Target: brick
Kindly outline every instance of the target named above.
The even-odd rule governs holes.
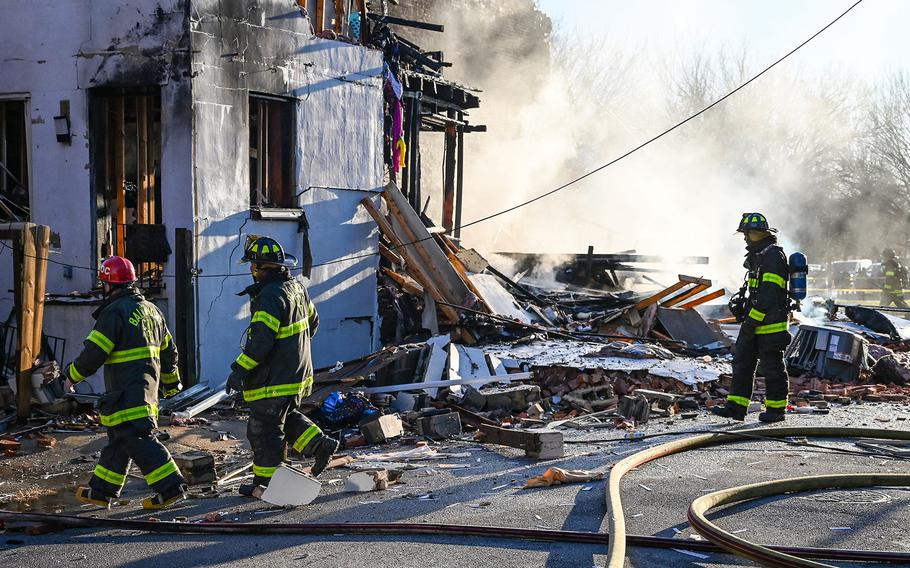
[[[57,444],[57,439],[53,437],[49,436],[44,436],[37,438],[37,443],[40,447],[49,448],[54,448]]]
[[[453,411],[444,413],[421,417],[417,419],[415,426],[418,433],[431,439],[438,440],[449,438],[461,434],[462,428],[459,414]]]
[[[491,411],[495,410],[518,411],[524,410],[531,404],[541,400],[541,394],[540,387],[536,385],[518,385],[510,387],[486,389],[482,390],[468,389],[461,403],[465,407],[477,411]]]
[[[212,483],[216,480],[215,463],[214,457],[210,454],[202,451],[192,451],[174,455],[173,458],[186,481],[190,485],[207,484]]]
[[[8,457],[15,456],[21,448],[21,443],[14,440],[4,439],[0,439],[0,449],[4,455]]]
[[[359,426],[362,433],[369,444],[380,444],[401,436],[403,433],[403,426],[400,417],[396,414],[384,415]]]
[[[552,430],[542,429],[514,430],[485,425],[480,425],[480,431],[483,435],[483,442],[488,443],[508,446],[525,450],[525,456],[541,459],[551,459],[563,457],[564,449],[563,434]]]

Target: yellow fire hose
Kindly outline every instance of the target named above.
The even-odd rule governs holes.
[[[788,493],[834,488],[851,488],[873,486],[910,486],[910,474],[836,474],[807,477],[800,477],[741,486],[711,493],[698,498],[690,505],[688,516],[690,523],[699,534],[733,553],[759,562],[765,565],[813,568],[837,568],[831,565],[812,561],[772,550],[764,546],[747,541],[719,528],[708,520],[704,515],[708,510],[720,506],[755,499]]]
[[[607,568],[623,568],[626,551],[625,521],[620,491],[620,482],[627,472],[650,461],[685,451],[743,440],[729,434],[781,438],[791,437],[864,438],[910,440],[910,431],[860,428],[812,427],[762,427],[700,435],[659,445],[631,455],[614,465],[609,476],[606,495],[610,537]],[[703,517],[704,512],[715,506],[791,491],[804,491],[829,487],[851,487],[875,485],[910,485],[910,475],[844,474],[792,479],[733,488],[704,496],[694,502],[690,508],[690,522],[695,518],[694,529],[703,528],[708,534],[703,535],[717,544],[739,555],[771,565],[824,567],[828,565],[807,561],[749,543],[717,528]],[[795,489],[781,489],[777,483]]]

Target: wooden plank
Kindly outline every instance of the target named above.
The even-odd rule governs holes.
[[[192,273],[194,258],[193,235],[191,229],[175,228],[175,247],[174,268],[175,274],[174,287],[175,309],[176,319],[174,332],[179,354],[178,363],[181,379],[186,388],[198,382],[196,371],[196,343],[195,339],[193,278]]]
[[[484,309],[483,311],[491,311],[489,303],[484,298],[475,284],[468,275],[464,266],[454,253],[448,252],[447,256],[450,262],[463,281],[468,287],[477,299]]]
[[[389,206],[392,224],[398,234],[408,241],[408,250],[414,252],[424,272],[433,277],[437,286],[444,295],[445,301],[456,305],[470,307],[469,303],[472,299],[472,293],[449,261],[446,255],[425,226],[416,211],[409,206],[407,200],[394,184],[386,184],[383,198]]]
[[[361,36],[360,38],[361,44],[366,44],[368,35],[367,30],[369,23],[367,19],[368,15],[367,10],[366,0],[357,0],[357,5],[360,12]]]
[[[472,274],[469,278],[476,290],[479,298],[489,307],[490,313],[511,319],[517,320],[525,324],[531,324],[531,315],[516,302],[514,296],[505,289],[493,275],[487,274]]]
[[[685,309],[692,309],[697,306],[705,303],[714,299],[724,296],[726,293],[725,289],[721,288],[721,289],[691,301],[679,307]]]
[[[688,283],[680,281],[671,286],[639,302],[635,307],[636,309],[641,310],[655,303],[688,285]]]
[[[31,409],[31,371],[34,365],[35,356],[34,347],[34,322],[35,310],[34,306],[35,288],[36,249],[32,223],[22,231],[19,238],[21,254],[17,275],[21,282],[20,297],[18,302],[19,310],[17,317],[19,349],[17,392],[17,401],[18,419],[23,420],[28,419]]]
[[[710,286],[703,284],[697,284],[689,290],[683,292],[667,300],[660,305],[663,307],[671,307],[702,292]]]
[[[455,294],[446,286],[446,282],[440,271],[439,267],[430,256],[425,247],[421,246],[424,243],[417,243],[419,239],[407,224],[400,210],[387,200],[390,212],[392,216],[397,218],[405,237],[409,243],[416,243],[401,247],[403,251],[412,246],[423,263],[421,270],[425,270],[433,281],[435,286],[441,293],[439,299],[452,303],[461,303],[456,298]],[[409,266],[410,270],[415,267]]]
[[[43,225],[37,225],[33,231],[36,250],[35,268],[34,307],[33,340],[33,347],[32,351],[35,356],[39,355],[42,348],[43,326],[46,288],[46,281],[49,253],[51,232],[50,227]]]
[[[461,231],[463,194],[464,186],[463,181],[464,165],[464,126],[457,126],[456,153],[456,187],[453,237],[459,240]],[[457,118],[460,122],[464,122],[464,113],[459,111],[457,114]]]
[[[414,296],[422,298],[424,295],[424,290],[416,281],[404,275],[395,272],[382,266],[381,271],[401,286],[404,291]]]
[[[342,26],[345,20],[345,0],[334,0],[334,7],[333,30],[339,35],[342,31]]]
[[[147,96],[148,105],[147,103],[145,118],[146,122],[147,142],[145,158],[147,179],[146,182],[146,192],[147,190],[146,202],[148,210],[147,217],[149,223],[156,224],[160,222],[156,215],[157,205],[156,200],[157,198],[155,190],[156,183],[154,163],[154,159],[156,146],[160,146],[160,140],[153,139],[154,127],[154,106],[151,96]]]
[[[709,279],[684,275],[678,275],[679,281],[688,283],[693,284],[705,285],[710,287],[712,285],[712,281]]]
[[[457,254],[461,250],[446,234],[438,233],[434,235],[437,239],[440,244],[444,252],[450,252],[453,254]]]
[[[114,215],[116,242],[115,254],[125,255],[125,232],[126,216],[125,193],[124,128],[125,114],[123,97],[114,97],[111,102],[113,117],[112,128],[108,131],[113,147],[112,176],[116,202],[116,210]]]
[[[382,243],[378,243],[380,254],[388,260],[394,265],[401,266],[405,265],[404,259],[398,254],[390,249]]]
[[[456,159],[456,154],[457,134],[455,125],[449,125],[445,127],[444,142],[443,189],[442,222],[443,227],[447,233],[452,233],[454,226]],[[446,114],[451,118],[455,119],[455,111],[449,110]]]
[[[315,17],[313,23],[315,31],[318,34],[324,31],[325,4],[325,0],[316,0]]]
[[[434,300],[445,300],[433,282],[420,268],[409,251],[397,235],[388,221],[368,198],[364,198],[360,203],[374,219],[382,232],[396,248],[397,252],[403,256],[409,268],[410,273],[424,288]],[[459,322],[459,315],[451,306],[439,305],[439,309],[446,315],[450,322],[455,323]]]
[[[137,207],[136,216],[138,224],[145,224],[150,223],[148,212],[148,164],[147,160],[148,146],[148,131],[146,117],[147,97],[139,95],[133,98],[135,102],[136,112],[136,147],[137,189]]]

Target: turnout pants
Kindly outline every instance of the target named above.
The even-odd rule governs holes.
[[[786,409],[789,390],[788,377],[783,354],[792,339],[788,331],[764,335],[740,335],[737,339],[732,367],[733,375],[731,391],[727,401],[748,408],[753,391],[756,369],[765,378],[766,386],[765,406],[768,410],[782,412]]]
[[[250,411],[247,433],[253,452],[253,463],[254,483],[261,485],[268,485],[274,473],[285,457],[285,444],[291,445],[293,450],[311,458],[323,436],[321,430],[299,411],[300,396],[280,396],[253,401],[249,403]]]
[[[126,479],[126,475],[132,461],[135,461],[149,486],[159,494],[169,494],[185,482],[169,452],[152,434],[152,426],[149,420],[122,423],[107,429],[108,445],[102,450],[99,462],[89,483],[90,489],[115,497],[119,496]]]
[[[897,293],[886,291],[882,291],[882,297],[881,295],[880,306],[889,307],[893,304],[899,308],[910,308],[904,298],[903,293]]]

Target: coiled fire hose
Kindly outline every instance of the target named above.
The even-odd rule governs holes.
[[[731,488],[700,497],[691,504],[688,517],[694,529],[710,541],[735,554],[772,566],[828,567],[829,565],[808,561],[789,554],[772,550],[767,547],[750,543],[718,528],[703,516],[706,511],[717,506],[789,492],[838,487],[856,487],[882,485],[893,486],[910,486],[910,474],[842,474],[790,479]],[[620,492],[620,483],[624,475],[632,469],[659,458],[695,449],[738,441],[743,437],[754,436],[762,438],[781,437],[871,438],[897,440],[910,440],[910,431],[840,427],[764,427],[701,435],[667,443],[635,453],[614,465],[609,476],[606,495],[610,538],[607,568],[623,568],[626,550],[625,520]],[[868,551],[871,556],[876,556],[875,551]]]

